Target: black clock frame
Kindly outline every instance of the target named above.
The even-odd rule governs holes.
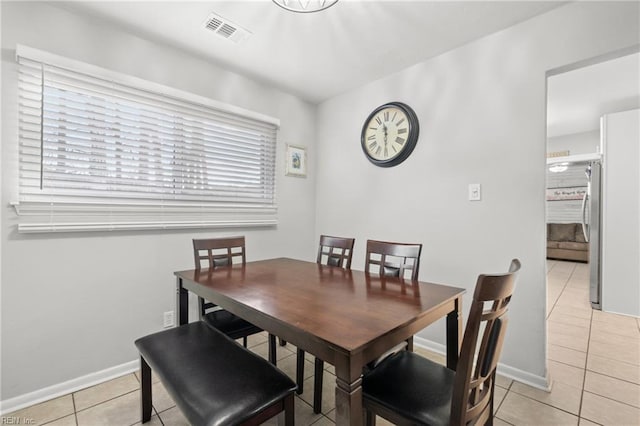
[[[388,102],[374,109],[365,121],[361,131],[361,147],[367,159],[376,166],[383,167],[390,167],[398,165],[407,159],[414,149],[418,139],[419,133],[419,124],[417,116],[411,107],[401,102]],[[409,124],[407,140],[402,149],[400,154],[392,158],[385,160],[379,160],[370,156],[366,148],[366,141],[365,132],[371,121],[379,111],[391,107],[396,107],[400,109],[406,114]]]

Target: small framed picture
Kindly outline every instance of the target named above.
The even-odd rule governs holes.
[[[286,170],[285,174],[288,176],[305,177],[307,176],[307,164],[306,147],[291,145],[287,144],[286,149]]]

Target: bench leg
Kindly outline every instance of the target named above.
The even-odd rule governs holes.
[[[257,414],[243,422],[238,424],[238,426],[255,426],[263,424],[268,420],[274,418],[278,426],[286,425],[287,426],[293,426],[295,423],[295,400],[294,393],[288,393],[286,396]]]
[[[294,393],[290,393],[284,400],[284,422],[285,426],[295,426],[295,402]]]
[[[141,422],[145,423],[149,421],[151,417],[152,407],[152,392],[151,373],[151,369],[143,357],[140,357],[141,365]]]
[[[297,349],[296,373],[297,389],[297,394],[303,394],[303,389],[305,361],[305,353],[302,349]]]
[[[275,366],[277,365],[276,350],[276,336],[272,334],[269,334],[269,340],[268,345],[269,355],[268,357],[270,362]]]
[[[324,362],[320,359],[316,357],[315,359],[314,378],[314,385],[313,408],[313,412],[317,414],[321,413],[322,403],[323,374],[324,366]]]

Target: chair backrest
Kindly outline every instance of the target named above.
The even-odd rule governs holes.
[[[381,276],[386,276],[405,277],[405,272],[410,271],[410,277],[413,281],[418,279],[419,267],[422,244],[413,244],[368,240],[367,245],[365,263],[365,272],[372,272],[377,273]]]
[[[246,264],[245,245],[245,236],[239,236],[237,237],[216,238],[208,239],[193,239],[194,257],[196,271],[207,267],[209,269],[222,266],[227,266],[237,263]]]
[[[464,335],[455,377],[451,409],[451,425],[484,424],[492,415],[491,411],[496,367],[503,345],[507,324],[507,308],[513,292],[517,274],[521,266],[519,260],[513,259],[508,273],[491,275],[479,275],[477,282]]]
[[[325,264],[331,266],[338,266],[347,269],[351,269],[352,256],[355,239],[351,238],[346,238],[321,235],[318,250],[316,262],[320,264]]]

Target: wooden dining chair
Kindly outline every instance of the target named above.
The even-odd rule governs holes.
[[[317,254],[316,263],[332,266],[337,266],[349,270],[351,269],[352,255],[353,247],[356,239],[351,238],[346,238],[321,235]]]
[[[518,259],[513,259],[507,273],[479,276],[476,284],[456,371],[409,351],[398,352],[385,360],[364,375],[362,386],[366,425],[375,425],[375,415],[380,416],[395,424],[459,425],[476,424],[492,424],[493,414],[493,402],[496,368],[503,344],[507,325],[507,309],[514,289],[516,277],[521,265]]]
[[[194,260],[196,270],[209,269],[232,266],[234,264],[246,265],[245,236],[232,237],[203,239],[193,239]],[[264,331],[262,329],[204,299],[199,296],[199,314],[202,321],[233,339],[243,338],[243,346],[247,348],[247,337]],[[269,334],[269,359],[275,366],[276,360],[275,336]]]
[[[316,263],[325,265],[338,267],[349,270],[351,269],[352,256],[355,238],[332,237],[334,236],[321,235],[318,248]],[[314,368],[314,394],[313,409],[316,414],[321,412],[322,389],[323,381],[324,361],[315,357]],[[296,372],[297,390],[298,395],[303,392],[305,352],[299,348],[297,351],[297,370]]]
[[[365,264],[365,272],[374,273],[382,277],[392,277],[409,278],[413,281],[417,281],[419,272],[422,244],[418,243],[403,243],[371,240],[367,241]],[[378,358],[367,365],[368,369],[374,368],[383,360],[401,350],[405,350],[413,351],[413,336],[405,341],[391,348],[385,352]]]
[[[408,271],[410,280],[417,280],[419,271],[420,259],[422,244],[414,244],[369,240],[367,242],[365,262],[365,272],[373,272],[383,276],[392,276],[406,278]]]

